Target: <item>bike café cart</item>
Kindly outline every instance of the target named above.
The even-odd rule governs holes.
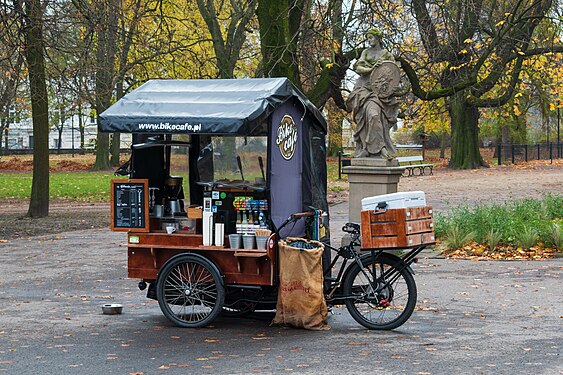
[[[327,124],[321,113],[286,78],[211,80],[151,80],[122,98],[100,116],[100,130],[106,132],[133,133],[131,159],[115,173],[129,177],[111,181],[111,230],[128,232],[128,277],[142,279],[139,286],[142,290],[148,285],[147,297],[157,299],[164,314],[177,325],[188,327],[201,327],[213,321],[221,311],[244,312],[250,301],[269,289],[275,290],[277,279],[275,241],[270,237],[263,246],[255,243],[255,234],[281,224],[284,219],[296,212],[307,211],[314,207],[327,213],[325,143]],[[181,291],[170,290],[164,279],[181,279],[179,273],[191,273],[204,287],[186,284]],[[197,287],[198,291],[195,313],[188,316],[177,311],[175,301],[186,301]],[[316,219],[313,236],[321,240],[328,238],[328,216]],[[305,226],[297,222],[291,233],[298,236],[304,235]],[[244,243],[230,244],[241,239]]]

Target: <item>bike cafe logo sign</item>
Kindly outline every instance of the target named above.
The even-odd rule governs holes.
[[[297,144],[297,140],[298,134],[297,127],[292,117],[286,114],[280,122],[278,129],[276,140],[276,144],[279,148],[282,156],[285,160],[290,160],[294,156]]]

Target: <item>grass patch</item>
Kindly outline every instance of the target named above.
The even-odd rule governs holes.
[[[110,190],[110,180],[115,177],[111,172],[87,172],[65,173],[50,173],[50,187],[49,191],[51,199],[57,199],[73,201],[94,202],[109,202]],[[0,173],[0,199],[29,199],[31,193],[32,173]]]
[[[500,204],[473,206],[461,206],[455,209],[449,214],[437,214],[436,219],[436,235],[452,250],[461,247],[464,241],[471,240],[490,246],[491,250],[500,244],[525,248],[529,248],[539,243],[561,250],[560,227],[558,223],[563,217],[563,195],[548,194],[541,199],[526,199],[504,204]],[[466,239],[465,234],[473,234]]]

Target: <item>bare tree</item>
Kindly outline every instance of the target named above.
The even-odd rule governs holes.
[[[246,39],[248,25],[256,10],[258,0],[231,0],[228,7],[223,3],[219,4],[219,9],[215,4],[216,2],[212,0],[197,0],[197,4],[201,14],[207,26],[212,38],[216,62],[220,78],[233,78],[236,64],[240,57],[241,50]],[[226,30],[221,26],[228,20]]]
[[[48,215],[49,209],[49,156],[48,139],[49,129],[48,100],[46,83],[44,49],[43,30],[43,10],[40,0],[24,0],[23,8],[19,9],[23,25],[23,32],[25,36],[25,53],[28,69],[32,108],[34,142],[33,165],[33,176],[30,202],[28,215],[32,217],[44,217]]]
[[[16,98],[18,85],[21,81],[24,58],[22,47],[24,42],[19,38],[19,31],[21,28],[15,7],[10,7],[7,3],[3,3],[0,7],[0,70],[6,74],[0,75],[0,151],[2,148],[2,138],[5,140],[4,147],[8,148],[8,131],[12,121],[12,118],[10,109],[13,105]]]

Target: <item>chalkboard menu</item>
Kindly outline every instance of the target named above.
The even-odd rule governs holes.
[[[133,229],[142,232],[149,232],[149,226],[148,191],[148,179],[131,179],[129,180],[111,180],[111,229],[115,231],[126,231]]]

